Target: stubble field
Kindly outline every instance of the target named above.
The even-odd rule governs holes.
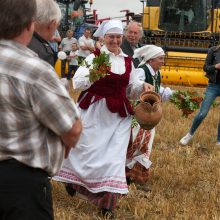
[[[145,184],[151,187],[151,191],[147,192],[137,189],[133,183],[129,189],[129,194],[120,200],[116,212],[116,219],[121,220],[172,220],[176,219],[181,220],[220,220],[220,147],[216,146],[217,127],[219,120],[219,107],[212,107],[207,117],[197,131],[192,141],[189,145],[184,147],[179,145],[179,141],[183,135],[185,135],[191,125],[192,120],[196,113],[194,113],[187,118],[183,118],[180,111],[171,103],[163,103],[163,119],[156,128],[156,134],[151,155],[152,167],[151,166],[150,180]],[[53,196],[55,216],[56,220],[99,220],[103,219],[98,215],[98,209],[88,202],[77,197],[70,197],[66,192],[62,184],[57,182],[53,181]],[[200,88],[196,88],[176,87],[172,86],[173,89],[196,89],[202,96],[204,89]],[[77,91],[72,91],[71,94],[75,99],[78,94]]]

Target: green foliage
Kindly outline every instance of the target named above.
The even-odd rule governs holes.
[[[135,109],[139,102],[139,100],[129,100],[132,108],[133,110],[134,112],[135,110]],[[133,115],[132,120],[132,125],[131,123],[132,128],[136,127],[138,124],[138,123],[135,117]]]
[[[91,65],[87,64],[89,63],[85,61],[82,63],[82,66],[87,66],[85,67],[90,68],[90,71],[89,76],[90,82],[94,82],[100,79],[100,78],[104,78],[107,74],[108,75],[110,70],[111,64],[109,60],[110,60],[109,54],[103,52],[98,56],[96,56],[93,60]]]
[[[175,91],[170,99],[170,102],[174,104],[177,108],[181,110],[182,112],[183,117],[188,117],[188,115],[192,113],[196,110],[200,108],[200,105],[203,99],[203,98],[198,96],[197,92],[193,91],[182,91],[178,90],[176,91]]]
[[[109,67],[111,66],[111,64],[109,60],[110,59],[109,54],[108,54],[104,52],[103,52],[98,56],[96,56],[93,60],[93,69],[97,69],[98,70],[100,66],[104,64]]]
[[[138,126],[138,123],[135,117],[133,115],[132,120],[131,127],[133,128]]]

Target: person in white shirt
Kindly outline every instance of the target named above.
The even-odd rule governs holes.
[[[72,44],[75,43],[77,44],[78,43],[76,38],[73,37],[73,32],[72,30],[68,30],[66,34],[67,36],[67,37],[62,39],[60,46],[61,50],[65,52],[67,55],[67,56],[69,55],[71,50],[72,50]],[[61,62],[61,76],[62,78],[66,78],[65,70],[66,68],[66,64],[68,60],[67,59],[63,59]],[[68,67],[69,69],[69,65],[68,63]]]
[[[69,55],[67,59],[69,60],[69,66],[68,71],[67,80],[70,80],[73,76],[77,70],[78,68],[78,47],[76,43],[73,43],[72,46],[72,50],[71,50]]]
[[[87,28],[84,31],[83,37],[82,35],[78,40],[79,48],[79,57],[82,61],[83,60],[95,50],[95,47],[93,39],[91,39],[91,29]]]
[[[155,127],[151,130],[144,130],[138,124],[132,128],[132,139],[130,145],[129,143],[126,165],[126,173],[128,185],[131,181],[137,183],[137,188],[147,191],[149,190],[149,187],[145,184],[149,177],[149,169],[151,165],[150,156],[152,148],[154,138],[155,134]],[[173,93],[173,91],[168,87],[165,88],[161,86],[161,80],[160,69],[162,65],[164,65],[165,54],[162,48],[154,45],[146,45],[134,51],[133,58],[142,58],[143,60],[135,71],[138,78],[142,81],[144,81],[154,86],[154,91],[162,96],[162,101],[166,101],[170,98]]]
[[[131,122],[133,111],[128,98],[134,99],[138,99],[140,94],[145,91],[152,91],[154,87],[149,84],[139,80],[136,76],[131,58],[124,54],[120,48],[123,35],[123,26],[121,21],[117,20],[111,20],[103,23],[94,34],[94,37],[103,36],[105,43],[101,50],[91,54],[84,60],[91,66],[80,66],[74,76],[73,81],[74,89],[80,89],[83,91],[80,96],[78,103],[84,128],[78,144],[75,149],[70,152],[70,159],[65,160],[59,174],[55,179],[61,181],[69,183],[67,188],[68,193],[73,195],[75,190],[76,191],[98,206],[104,216],[108,215],[112,216],[112,213],[116,207],[117,200],[121,194],[128,194],[128,187],[126,182],[125,169],[125,164],[127,148],[129,140],[131,127]],[[111,65],[111,68],[106,76],[94,82],[90,82],[89,73],[94,58],[99,55],[98,52],[108,54]]]

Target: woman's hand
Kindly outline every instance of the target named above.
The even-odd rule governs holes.
[[[143,86],[143,91],[145,92],[150,91],[154,91],[154,86],[152,86],[152,85],[148,83],[144,83]]]

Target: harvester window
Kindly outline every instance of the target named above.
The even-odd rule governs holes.
[[[214,8],[220,8],[220,0],[214,0]]]
[[[160,11],[160,13],[159,28],[166,31],[191,32],[203,31],[207,29],[207,2],[204,0],[161,0]]]
[[[178,8],[176,14],[177,15],[181,16],[180,17],[180,21],[182,18],[182,22],[184,22],[184,26],[185,25],[192,22],[192,21],[195,16],[194,12],[192,8],[192,5],[191,4],[184,1],[182,1],[178,4]]]
[[[147,6],[159,6],[160,4],[160,0],[148,0],[147,2]]]

